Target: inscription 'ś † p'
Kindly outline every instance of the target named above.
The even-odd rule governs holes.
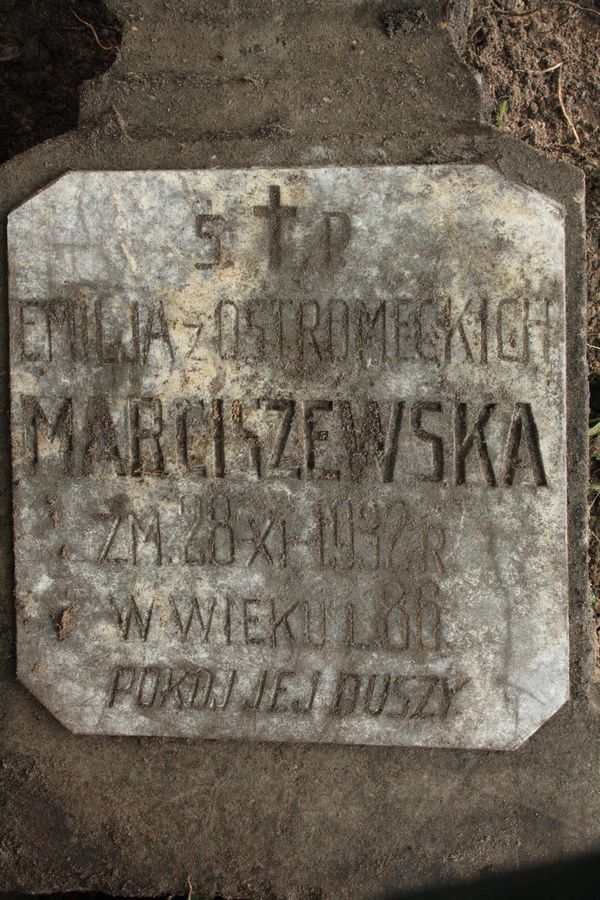
[[[83,732],[500,748],[516,747],[562,704],[567,696],[564,398],[564,222],[560,206],[482,166],[69,173],[14,211],[9,220],[12,444],[14,473],[19,677],[70,729]]]

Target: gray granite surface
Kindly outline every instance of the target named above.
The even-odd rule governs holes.
[[[566,516],[564,214],[558,202],[508,180],[483,164],[422,166],[110,172],[70,172],[26,201],[8,217],[12,427],[19,678],[72,732],[512,749],[530,735],[568,699],[568,602]]]

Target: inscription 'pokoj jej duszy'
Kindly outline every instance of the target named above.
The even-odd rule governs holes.
[[[15,511],[19,677],[67,727],[77,732],[504,748],[519,745],[567,699],[568,687],[565,440],[564,435],[564,221],[560,205],[481,166],[407,167],[69,173],[16,209],[9,218],[12,429]]]

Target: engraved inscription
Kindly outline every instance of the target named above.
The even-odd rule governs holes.
[[[445,483],[444,470],[449,468],[454,485],[466,485],[468,462],[477,459],[471,478],[491,487],[498,487],[496,469],[502,468],[501,485],[512,487],[517,473],[537,487],[548,486],[533,405],[519,400],[507,408],[493,401],[478,407],[463,401],[365,400],[361,411],[352,400],[262,399],[176,398],[165,405],[160,397],[129,397],[116,402],[106,395],[93,396],[82,408],[75,397],[58,398],[54,412],[44,410],[43,397],[27,395],[21,397],[25,459],[30,474],[44,474],[55,463],[69,477],[90,476],[107,470],[121,476],[162,476],[173,473],[194,479],[293,479],[361,482],[373,478],[385,484],[410,478]],[[407,456],[420,456],[420,446],[414,438],[432,444],[432,471],[420,471],[407,462]],[[498,458],[494,464],[487,441],[491,417],[502,423]],[[431,433],[422,426],[425,415],[441,433]],[[198,458],[193,446],[211,447],[208,456]],[[280,466],[286,457],[298,465]],[[279,422],[272,412],[282,412]]]
[[[429,362],[444,368],[458,361],[479,370],[502,363],[502,369],[518,371],[549,361],[552,341],[559,337],[555,301],[546,296],[532,297],[520,294],[499,300],[484,294],[457,312],[447,296],[426,292],[375,300],[365,295],[351,300],[335,295],[315,299],[266,293],[241,299],[235,294],[208,301],[205,308],[194,312],[195,322],[167,308],[162,300],[144,298],[128,304],[117,293],[95,296],[95,289],[73,285],[61,297],[27,299],[19,304],[17,324],[19,357],[22,362],[43,362],[56,366],[72,362],[151,369],[159,362],[187,367],[212,355],[237,366],[262,360],[278,369],[311,375],[309,369],[320,364],[338,365],[342,369],[379,367],[389,369],[403,362]],[[340,245],[325,241],[326,270],[344,265],[340,247],[348,246],[348,235]],[[220,265],[217,261],[201,265],[210,271]],[[274,257],[281,260],[280,249]]]

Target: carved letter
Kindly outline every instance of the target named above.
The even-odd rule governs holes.
[[[83,432],[83,453],[82,468],[84,474],[92,474],[97,463],[103,460],[111,462],[114,470],[119,475],[125,475],[125,465],[118,446],[115,426],[112,420],[107,397],[103,395],[90,397],[87,405],[85,422]]]
[[[516,403],[513,414],[506,445],[502,477],[502,483],[512,486],[517,468],[520,464],[519,451],[523,433],[524,432],[534,482],[537,487],[548,485],[541,452],[537,426],[530,403]]]
[[[24,439],[27,468],[32,472],[36,472],[39,465],[39,436],[41,431],[47,441],[53,441],[60,436],[60,451],[62,455],[62,463],[65,474],[69,476],[73,474],[73,403],[71,398],[65,398],[59,407],[52,424],[43,410],[37,397],[30,395],[24,395],[21,400],[24,425]]]
[[[162,432],[163,425],[162,416],[162,405],[160,399],[155,397],[150,397],[139,399],[129,398],[129,417],[130,451],[131,455],[130,468],[131,474],[137,476],[144,474],[165,474],[164,460],[159,438]],[[149,442],[151,449],[150,453],[151,459],[147,461],[142,458],[141,446],[144,441]],[[141,421],[144,407],[148,407],[151,415],[151,426],[142,426]]]
[[[114,611],[123,640],[128,640],[132,622],[134,619],[138,634],[141,640],[146,641],[152,617],[154,604],[154,600],[151,601],[145,615],[142,614],[134,597],[130,595],[127,599],[128,605],[126,611],[122,611],[119,607],[115,598],[111,596],[109,599],[110,604]]]
[[[421,440],[431,443],[432,447],[432,472],[429,474],[422,474],[419,476],[422,480],[435,482],[439,482],[443,481],[444,469],[444,462],[443,441],[442,437],[428,431],[422,427],[422,417],[424,412],[442,412],[442,405],[440,402],[421,401],[414,404],[411,409],[411,424],[414,434]]]
[[[457,402],[455,407],[454,424],[454,474],[455,484],[466,484],[466,459],[474,444],[476,445],[482,471],[487,485],[496,486],[496,480],[492,464],[487,447],[485,428],[492,413],[495,408],[495,404],[491,403],[484,405],[479,412],[476,420],[468,434],[467,431],[467,403]]]
[[[383,436],[379,404],[375,401],[367,401],[363,416],[362,425],[357,432],[350,401],[340,400],[338,404],[344,441],[349,461],[350,474],[353,481],[359,481],[363,477],[369,453],[372,452],[378,464],[382,481],[387,483],[393,481],[404,403],[403,401],[392,401],[385,442]]]

